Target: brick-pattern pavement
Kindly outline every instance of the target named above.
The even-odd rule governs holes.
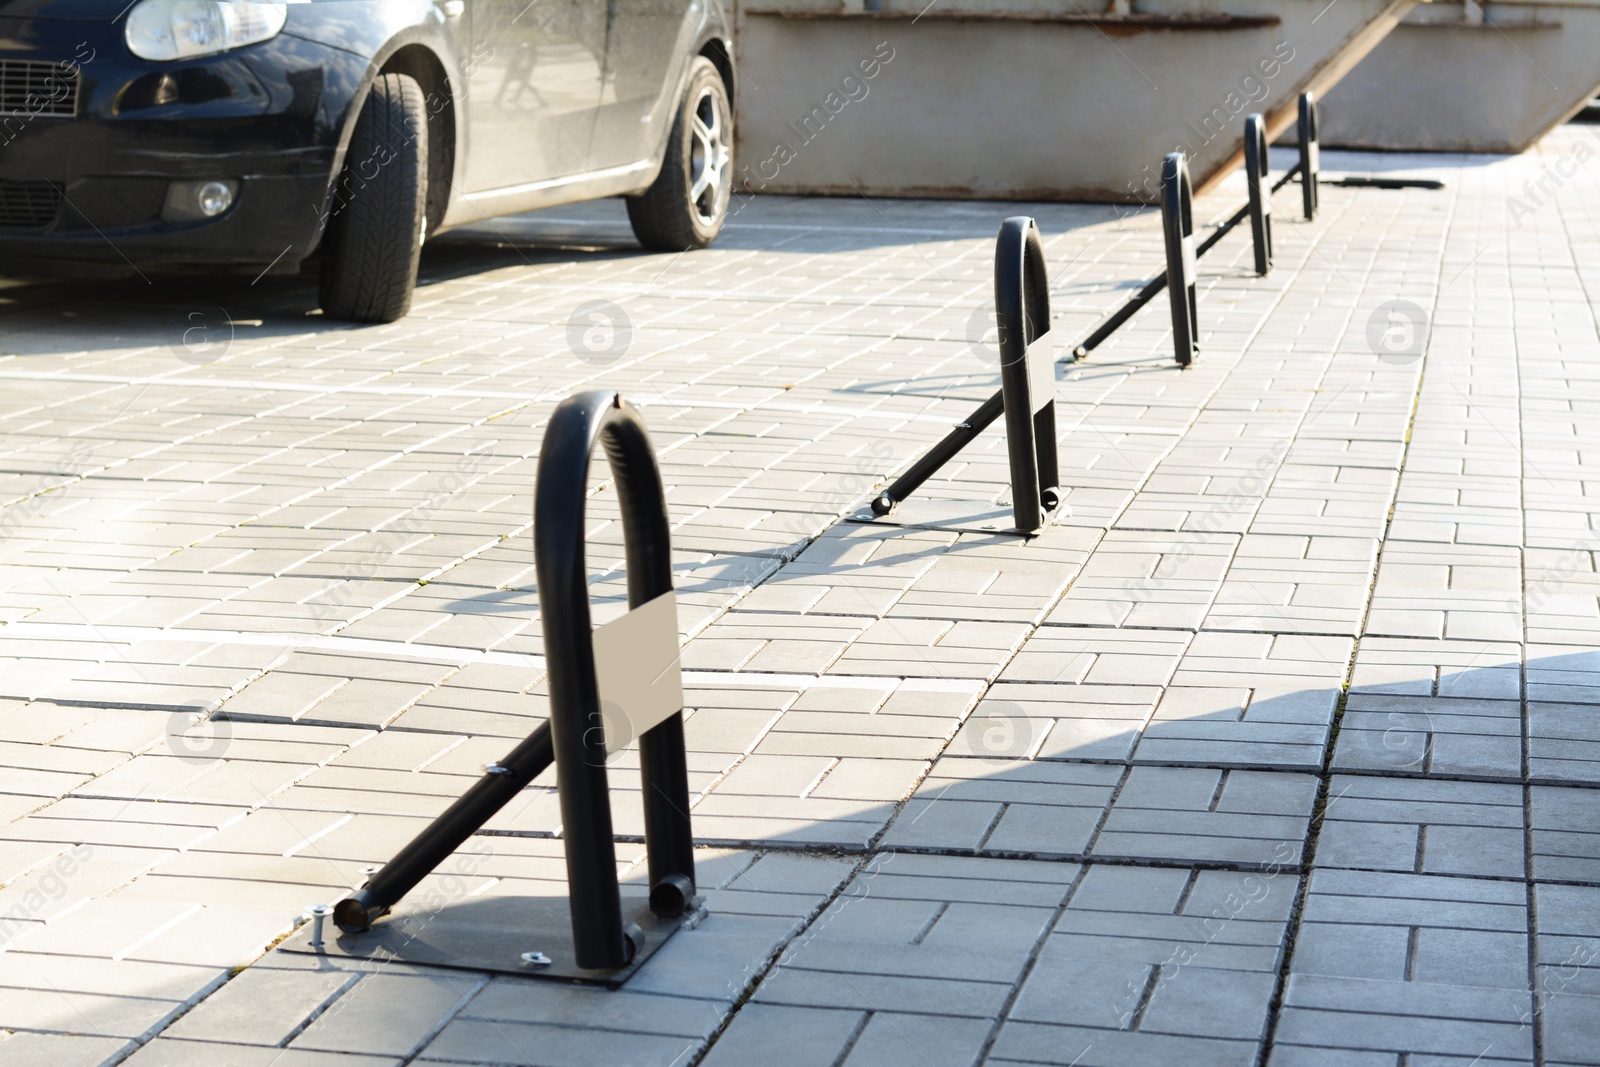
[[[0,289],[0,761],[0,1063],[356,1067],[433,1063],[971,1067],[976,1064],[1436,1067],[1600,1064],[1600,550],[1586,489],[1596,357],[1597,163],[1587,162],[1529,216],[1507,206],[1548,163],[1594,156],[1589,128],[1567,126],[1521,158],[1325,156],[1327,170],[1404,167],[1445,177],[1445,192],[1327,189],[1315,223],[1279,212],[1277,270],[1255,279],[1242,232],[1201,261],[1202,361],[1175,370],[1160,301],[1082,364],[1057,367],[1066,519],[1037,538],[841,521],[995,387],[982,336],[998,219],[1032,212],[1046,236],[1060,349],[1085,333],[1161,263],[1156,216],[1105,207],[759,199],[742,208],[714,250],[675,258],[637,253],[614,202],[497,222],[430,243],[414,314],[394,327],[324,324],[299,279],[223,280]],[[540,432],[555,400],[590,386],[616,387],[642,405],[659,450],[672,513],[699,871],[710,909],[615,993],[412,965],[368,966],[272,951],[308,903],[334,900],[386,859],[547,712],[529,514]],[[565,893],[553,773],[547,773],[415,893],[432,912]],[[598,471],[586,506],[597,620],[625,605],[616,499]],[[926,487],[930,497],[1001,499],[1005,442],[996,428]],[[621,874],[642,877],[637,762],[627,753],[612,767]],[[1389,301],[1409,301],[1431,320],[1425,346],[1385,335]],[[628,323],[585,348],[588,301]],[[1240,178],[1199,202],[1200,217],[1218,218],[1242,196]],[[196,311],[225,344],[197,353],[181,343]]]

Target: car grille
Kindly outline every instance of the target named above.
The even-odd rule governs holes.
[[[61,187],[50,181],[12,181],[0,180],[0,231],[18,231],[41,230],[49,226],[55,219],[60,209],[63,198]]]
[[[74,64],[58,62],[0,59],[0,114],[23,115],[34,117],[71,117],[76,113],[80,73]]]

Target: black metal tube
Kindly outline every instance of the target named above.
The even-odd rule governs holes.
[[[554,761],[549,724],[544,723],[422,831],[372,877],[362,889],[335,905],[334,919],[339,928],[350,931],[365,930],[393,906]]]
[[[1303,213],[1306,220],[1314,219],[1319,203],[1318,186],[1320,166],[1319,161],[1319,133],[1318,110],[1314,94],[1308,91],[1300,95],[1298,102],[1298,121],[1297,130],[1300,155],[1300,169]]]
[[[1075,348],[1074,354],[1079,357],[1087,355],[1105,341],[1151,300],[1167,287],[1167,275],[1165,271],[1148,281],[1140,291],[1132,297],[1086,339]],[[1212,248],[1247,216],[1249,209],[1248,204],[1223,223],[1196,248],[1196,259]]]
[[[1258,276],[1265,276],[1270,272],[1273,260],[1271,202],[1270,192],[1264,189],[1264,182],[1269,173],[1270,165],[1265,118],[1259,112],[1247,116],[1245,128],[1245,164],[1249,198],[1246,206],[1251,222],[1254,265]]]
[[[649,878],[653,911],[669,916],[680,914],[693,895],[695,879],[686,751],[681,713],[675,714],[641,735],[639,744]],[[641,419],[610,425],[601,437],[616,482],[623,517],[629,609],[640,607],[673,590],[670,530],[662,481],[653,448]]]
[[[997,239],[994,280],[1002,386],[1015,529],[1028,534],[1044,526],[1045,491],[1056,489],[1055,469],[1045,481],[1046,451],[1050,468],[1054,468],[1056,446],[1053,415],[1054,390],[1048,397],[1034,397],[1029,346],[1050,330],[1047,271],[1037,226],[1031,217],[1017,216],[1004,220]],[[1046,409],[1051,410],[1049,442],[1039,440],[1037,414]],[[1031,358],[1044,358],[1037,352]]]
[[[595,390],[571,396],[554,410],[543,439],[534,507],[535,552],[551,707],[551,731],[558,776],[576,960],[584,968],[616,968],[630,962],[636,948],[623,927],[608,790],[604,731],[591,728],[603,724],[595,667],[585,556],[585,506],[590,458],[595,442],[603,442],[615,478],[624,530],[630,606],[638,607],[671,588],[670,539],[662,485],[648,434],[638,413],[614,392]],[[641,736],[647,836],[652,881],[674,874],[694,879],[681,715],[674,715]]]
[[[1378,188],[1391,190],[1414,189],[1437,190],[1445,188],[1445,182],[1434,179],[1415,179],[1366,176],[1346,176],[1339,179],[1320,183],[1338,186]]]
[[[590,460],[595,441],[603,443],[616,484],[624,530],[630,608],[640,607],[673,589],[670,532],[659,468],[642,418],[614,392],[592,391],[567,398],[553,413],[544,436],[535,495],[535,558],[543,619],[551,717],[409,843],[361,889],[335,907],[335,920],[344,930],[365,930],[547,767],[557,764],[576,961],[584,968],[613,968],[627,965],[637,949],[621,914],[605,763],[606,747],[595,666],[585,560],[584,518]],[[666,915],[679,913],[695,893],[685,749],[681,714],[675,714],[643,733],[640,742],[652,908]]]
[[[1241,223],[1250,214],[1250,205],[1246,204],[1221,224],[1202,242],[1196,248],[1195,256],[1197,260],[1213,247],[1224,237]]]
[[[1083,342],[1075,350],[1075,355],[1081,358],[1094,350],[1166,287],[1167,277],[1165,271],[1146,283],[1144,287],[1099,327]]]
[[[1197,254],[1193,249],[1193,231],[1192,192],[1185,157],[1180,151],[1165,156],[1162,168],[1162,216],[1168,278],[1172,279],[1168,287],[1170,300],[1176,363],[1185,367],[1191,365],[1198,352],[1197,294],[1193,270]]]
[[[1004,411],[1003,392],[997,391],[972,414],[936,444],[872,502],[872,511],[879,516],[888,514],[894,506],[905,499],[996,420]]]

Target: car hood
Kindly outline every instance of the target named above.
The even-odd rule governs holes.
[[[115,19],[131,6],[132,0],[0,0],[0,17],[8,17],[80,22],[109,22]]]

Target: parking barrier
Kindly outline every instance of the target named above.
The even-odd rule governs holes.
[[[1001,415],[1005,416],[1015,530],[1030,535],[1041,528],[1060,503],[1055,404],[1054,362],[1049,339],[1050,322],[1048,278],[1041,239],[1034,219],[1020,215],[1004,220],[997,239],[995,266],[995,302],[998,327],[1002,388],[871,502],[874,516],[888,516],[895,508]]]
[[[1252,114],[1246,121],[1245,148],[1247,176],[1251,175],[1249,200],[1194,248],[1192,260],[1197,261],[1248,217],[1252,219],[1256,270],[1262,276],[1270,270],[1272,255],[1270,217],[1270,194],[1291,180],[1299,170],[1293,168],[1269,189],[1264,189],[1262,181],[1267,175],[1267,158],[1264,121],[1260,115]],[[1119,329],[1151,300],[1168,286],[1168,273],[1164,271],[1149,281],[1132,297],[1072,350],[1075,358],[1084,358]],[[1259,143],[1252,149],[1252,123],[1257,125]],[[1163,211],[1166,203],[1166,173],[1163,169]],[[1192,233],[1192,189],[1190,216]],[[1253,169],[1252,158],[1258,159]]]
[[[1298,123],[1297,128],[1300,159],[1298,170],[1302,193],[1303,214],[1306,220],[1314,219],[1319,203],[1318,189],[1320,168],[1320,153],[1318,141],[1318,109],[1313,92],[1305,92],[1300,95],[1298,103]]]
[[[1321,180],[1318,136],[1319,108],[1312,93],[1306,92],[1298,100],[1297,138],[1301,158],[1267,188],[1264,181],[1268,176],[1268,145],[1265,120],[1259,113],[1247,116],[1245,136],[1245,164],[1249,187],[1249,201],[1195,247],[1191,261],[1199,259],[1247,217],[1251,218],[1256,270],[1259,276],[1270,272],[1273,256],[1270,195],[1298,178],[1302,187],[1302,207],[1306,219],[1313,219],[1319,204],[1319,185],[1330,185],[1392,189],[1444,189],[1444,181],[1425,179],[1348,175],[1332,181]],[[1168,285],[1168,274],[1164,272],[1149,281],[1073,350],[1075,358],[1085,358]],[[1163,211],[1166,207],[1166,178],[1163,170]],[[1179,362],[1187,365],[1180,352]]]
[[[597,390],[572,395],[556,407],[546,428],[536,478],[534,516],[535,559],[544,635],[550,717],[479,780],[361,888],[334,908],[334,921],[345,934],[333,944],[346,955],[366,955],[359,942],[369,928],[543,771],[555,763],[568,877],[571,952],[518,952],[503,943],[510,936],[531,937],[528,929],[462,938],[467,951],[492,953],[492,960],[457,958],[448,949],[449,922],[440,922],[435,936],[388,945],[389,955],[404,958],[411,942],[426,941],[414,961],[582,980],[642,962],[677,926],[677,918],[697,905],[682,710],[683,699],[668,519],[661,476],[643,419],[615,392]],[[596,630],[592,629],[585,559],[584,515],[591,455],[597,441],[605,451],[615,483],[624,534],[629,612]],[[627,745],[638,736],[649,888],[648,911],[626,917],[619,890],[606,766],[608,755]]]
[[[1167,268],[1166,272],[1174,335],[1175,359],[1180,366],[1188,367],[1199,354],[1196,273],[1197,250],[1195,246],[1192,201],[1192,187],[1184,154],[1176,151],[1164,157],[1161,174],[1161,207]]]
[[[1255,268],[1258,275],[1265,276],[1271,271],[1273,258],[1271,204],[1270,188],[1266,187],[1265,180],[1269,174],[1269,151],[1264,118],[1260,113],[1252,113],[1246,119],[1244,149],[1249,196],[1248,210],[1251,223]]]

